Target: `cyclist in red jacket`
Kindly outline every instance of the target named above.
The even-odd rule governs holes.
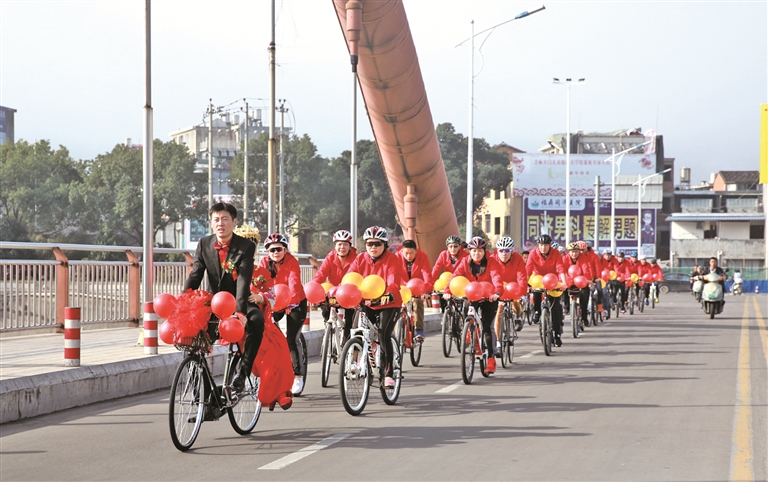
[[[522,288],[527,289],[527,275],[525,263],[521,255],[514,251],[514,240],[510,237],[501,237],[496,243],[496,249],[490,256],[498,262],[502,283],[516,282]],[[521,331],[523,324],[521,317],[522,313],[522,307],[518,300],[513,300],[512,304],[515,315],[515,325],[516,331]],[[502,310],[497,310],[495,325],[495,329],[497,336],[497,348],[500,349],[501,314]]]
[[[297,348],[296,339],[302,327],[307,314],[307,302],[302,283],[299,263],[293,255],[288,252],[288,239],[280,233],[272,233],[264,240],[264,246],[267,251],[267,256],[261,259],[260,266],[268,270],[271,275],[271,286],[278,284],[284,284],[288,286],[291,294],[291,298],[286,319],[287,327],[286,336],[291,356],[295,377],[292,392],[295,396],[301,394],[304,388],[301,359]],[[285,312],[273,312],[273,319],[277,322],[285,316]]]
[[[485,369],[485,375],[495,373],[496,363],[494,356],[491,329],[498,307],[499,295],[503,289],[499,267],[496,260],[487,255],[487,244],[482,237],[474,237],[466,244],[469,251],[469,256],[461,262],[454,272],[452,277],[463,276],[470,281],[487,281],[493,284],[496,293],[484,301],[472,302],[472,306],[480,309],[483,335],[486,348],[487,362]],[[450,286],[445,289],[444,298],[451,299]]]
[[[453,273],[458,265],[464,258],[468,256],[468,252],[463,248],[461,238],[456,235],[449,235],[446,240],[446,250],[441,252],[432,269],[431,276],[431,280],[437,280],[443,272],[448,272]],[[446,299],[440,298],[441,308],[441,312],[444,312],[447,304]]]
[[[407,283],[407,277],[400,259],[388,250],[388,233],[383,227],[373,226],[365,230],[363,237],[365,241],[366,252],[358,254],[350,267],[349,272],[356,272],[365,277],[372,274],[378,275],[384,279],[386,287],[384,295],[380,298],[381,304],[374,306],[364,306],[364,312],[371,322],[377,323],[381,350],[386,362],[385,380],[383,384],[385,388],[393,388],[395,384],[393,369],[393,354],[388,342],[394,329],[396,318],[402,304],[402,300],[399,287]]]
[[[603,289],[603,297],[605,306],[604,313],[603,312],[605,319],[610,319],[611,313],[611,302],[617,302],[616,297],[621,291],[617,281],[609,279]],[[599,262],[598,269],[601,276],[604,270],[617,272],[616,258],[614,257],[610,248],[605,248],[603,251],[603,255]],[[613,286],[615,295],[612,300],[610,293],[609,286]]]
[[[550,273],[558,276],[560,282],[565,283],[564,271],[561,254],[557,251],[552,249],[552,238],[547,234],[542,234],[538,239],[538,246],[530,254],[526,265],[527,275],[529,277],[534,274],[542,275],[543,276]],[[561,304],[557,298],[547,295],[551,305],[553,328],[555,335],[555,343],[558,347],[562,345],[561,335],[563,330],[563,314]],[[541,293],[534,291],[534,322],[538,324],[541,312]]]
[[[426,253],[418,249],[415,240],[404,240],[400,249],[397,254],[403,263],[403,267],[407,275],[407,280],[418,278],[423,280],[428,286],[432,285],[431,273],[429,260]],[[414,317],[414,327],[415,331],[414,336],[421,341],[425,337],[423,328],[424,320],[424,303],[429,294],[424,293],[418,297],[412,297],[411,301]]]
[[[582,252],[578,242],[573,242],[568,245],[568,255],[564,262],[564,268],[567,273],[570,266],[577,266],[581,272],[583,276],[590,280],[594,277],[592,261],[588,259],[587,254]],[[567,287],[571,291],[578,291],[579,304],[581,308],[581,318],[585,326],[589,326],[587,305],[588,307],[590,287],[578,288],[575,284]],[[564,303],[567,305],[566,314],[569,310],[570,300],[570,295],[565,297]]]
[[[348,270],[357,255],[357,249],[351,246],[353,238],[351,233],[346,230],[340,230],[333,234],[334,249],[327,254],[321,266],[312,280],[322,284],[326,280],[335,286],[340,285],[342,279]],[[354,309],[344,309],[344,318],[343,341],[349,340],[351,326],[354,315]],[[322,313],[323,318],[326,323],[330,315],[330,307],[324,307]]]

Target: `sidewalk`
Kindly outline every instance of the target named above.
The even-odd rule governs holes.
[[[64,367],[64,338],[62,333],[9,337],[0,339],[0,424],[97,402],[169,387],[176,369],[181,359],[181,354],[173,345],[166,345],[159,340],[158,355],[144,355],[144,346],[136,346],[141,328],[114,328],[81,331],[81,367]],[[321,311],[310,311],[310,332],[304,332],[309,357],[319,356],[322,339],[323,322]],[[215,346],[212,367],[215,374],[223,373],[226,354],[226,347]],[[440,331],[439,310],[426,309],[425,331]]]

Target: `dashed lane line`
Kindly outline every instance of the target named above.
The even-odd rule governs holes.
[[[352,434],[337,434],[320,441],[310,446],[301,449],[293,453],[283,457],[269,464],[259,467],[259,470],[279,470],[312,454],[330,446],[350,436]]]
[[[440,389],[435,392],[436,393],[449,393],[458,388],[465,383],[462,382],[464,381],[460,381],[446,387]]]

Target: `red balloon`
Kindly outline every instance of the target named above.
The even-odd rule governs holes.
[[[465,296],[471,301],[478,301],[484,297],[484,288],[481,283],[476,281],[471,281],[465,288]]]
[[[626,280],[625,282],[625,286],[630,287],[632,286],[632,281],[630,280]]]
[[[510,282],[505,285],[504,288],[503,296],[505,300],[514,300],[518,299],[522,296],[522,292],[521,288],[518,283],[514,282]]]
[[[308,302],[314,304],[318,304],[325,301],[325,291],[321,285],[321,284],[315,281],[310,281],[304,285],[304,291]]]
[[[244,335],[244,325],[236,318],[225,318],[219,324],[219,335],[224,340],[231,343],[235,343],[241,340]]]
[[[568,288],[569,287],[575,284],[574,282],[574,278],[568,275],[566,275],[565,278],[565,284]]]
[[[275,299],[274,306],[271,308],[275,311],[279,311],[284,309],[290,304],[291,298],[291,294],[290,289],[287,285],[283,284],[278,284],[274,286]]]
[[[574,284],[580,289],[585,288],[589,283],[588,279],[586,277],[582,276],[576,276],[574,279]]]
[[[653,280],[653,276],[651,273],[647,273],[643,275],[642,280],[646,282],[652,282]]]
[[[198,335],[200,331],[194,324],[190,323],[182,323],[175,327],[175,333],[178,337],[185,338],[189,338],[194,337]]]
[[[643,287],[645,285],[645,281],[643,281],[642,279],[638,281],[638,286]]]
[[[335,297],[338,286],[334,286],[329,289],[327,294],[328,294],[329,297]]]
[[[174,343],[174,328],[171,322],[165,322],[159,325],[158,332],[159,338],[165,343],[170,345]]]
[[[605,281],[609,281],[610,279],[610,270],[608,269],[604,269],[601,274],[601,278]]]
[[[426,283],[422,279],[418,278],[412,278],[405,284],[411,291],[412,296],[419,296],[425,292],[426,288]]]
[[[342,307],[350,309],[359,305],[362,300],[362,293],[356,285],[352,284],[345,284],[338,287],[336,291],[336,297],[337,301]]]
[[[582,275],[582,271],[580,267],[577,265],[572,265],[568,268],[568,272],[567,270],[569,276],[575,279],[578,276]]]
[[[211,309],[214,314],[221,319],[228,318],[235,312],[237,305],[235,298],[232,294],[226,291],[221,291],[216,293],[211,300]]]
[[[488,281],[482,281],[481,283],[483,286],[484,297],[486,298],[490,298],[494,293],[495,295],[495,289],[494,284]]]
[[[157,296],[153,301],[153,308],[155,313],[161,318],[166,319],[170,317],[173,313],[176,308],[177,304],[177,299],[172,295],[168,293],[164,293]]]
[[[545,275],[542,279],[542,283],[545,289],[552,290],[556,288],[558,284],[558,277],[554,274],[550,273]]]

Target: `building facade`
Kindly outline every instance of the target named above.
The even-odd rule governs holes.
[[[0,106],[0,145],[5,144],[6,142],[15,143],[15,114],[18,110],[7,107]]]

